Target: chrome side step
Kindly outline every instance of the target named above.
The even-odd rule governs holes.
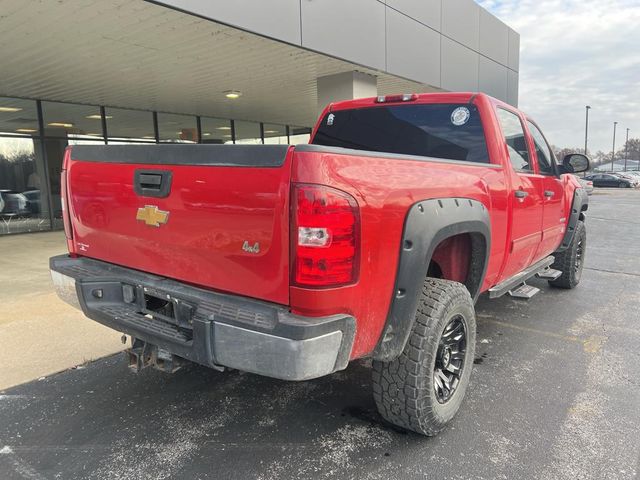
[[[527,280],[541,273],[546,273],[550,266],[555,260],[553,256],[548,256],[540,261],[501,283],[489,289],[489,294],[490,298],[498,298],[512,291],[516,291],[522,286],[530,287],[523,284],[527,281]],[[522,298],[532,298],[530,297],[519,297]]]
[[[555,280],[561,276],[562,275],[562,271],[553,269],[552,268],[548,268],[540,272],[536,275],[540,278],[548,280]]]
[[[509,295],[515,298],[529,299],[541,291],[539,288],[524,283],[516,288],[508,292]]]

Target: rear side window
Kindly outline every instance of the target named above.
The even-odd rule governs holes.
[[[312,142],[312,144],[406,155],[414,155],[480,163],[490,163],[483,128],[478,110],[473,104],[406,104],[402,105],[372,107],[338,111],[325,115]]]
[[[516,171],[521,171],[528,172],[533,170],[530,163],[530,156],[524,132],[524,129],[519,117],[515,114],[501,108],[497,108],[497,115],[509,152],[510,160],[513,167]]]

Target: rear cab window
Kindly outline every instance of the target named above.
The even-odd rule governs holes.
[[[410,155],[486,164],[490,162],[483,126],[478,109],[474,104],[409,104],[368,107],[330,112],[323,118],[311,143],[316,145],[320,145],[404,155]]]

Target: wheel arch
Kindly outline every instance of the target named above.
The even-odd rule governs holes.
[[[471,251],[466,279],[463,283],[469,291],[474,301],[478,298],[487,269],[491,240],[490,218],[487,208],[479,201],[466,198],[441,198],[419,201],[410,208],[406,217],[400,249],[398,268],[395,279],[393,295],[386,322],[373,356],[375,360],[389,361],[397,357],[403,351],[412,329],[421,289],[436,249],[443,241],[461,234],[468,234],[470,238]]]

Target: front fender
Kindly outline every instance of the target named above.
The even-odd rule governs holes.
[[[583,217],[583,212],[587,210],[589,201],[588,194],[584,188],[576,188],[574,192],[567,228],[560,247],[556,251],[558,254],[566,250],[570,247],[578,221]]]

